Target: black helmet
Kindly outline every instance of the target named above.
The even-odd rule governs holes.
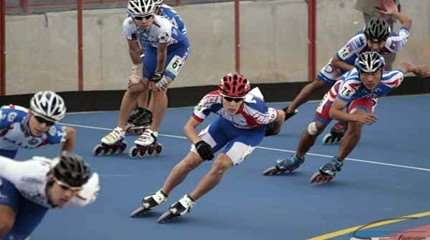
[[[371,41],[376,42],[386,41],[391,31],[390,27],[386,20],[382,18],[374,17],[369,20],[369,21],[365,29],[364,33],[367,39]]]
[[[355,66],[359,72],[372,73],[377,71],[383,68],[385,64],[384,57],[383,59],[382,55],[377,52],[373,51],[367,51],[369,52],[364,52],[360,54],[358,58],[355,61]]]
[[[90,177],[91,173],[89,168],[82,158],[78,155],[74,154],[62,154],[60,157],[60,161],[55,165],[52,171],[54,178],[72,187],[80,187],[86,183]]]

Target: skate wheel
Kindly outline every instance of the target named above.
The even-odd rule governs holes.
[[[153,155],[155,149],[154,148],[156,147],[152,146],[149,146],[147,150],[148,155]]]
[[[143,158],[145,154],[147,151],[147,147],[139,147],[138,152],[138,157]]]
[[[100,145],[102,144],[98,144],[93,148],[92,152],[94,156],[98,156],[103,150],[102,146]]]
[[[123,153],[127,147],[128,146],[124,143],[123,143],[121,144],[120,144],[119,148],[116,153],[119,154]]]
[[[112,153],[114,154],[120,154],[124,151],[123,150],[121,147],[118,147],[114,150],[116,151]]]
[[[107,148],[104,153],[106,155],[111,155],[116,152],[117,147],[112,146],[112,147]]]
[[[156,154],[160,154],[162,150],[162,145],[157,145],[155,148],[155,150]]]
[[[138,148],[136,146],[132,146],[129,151],[129,156],[133,158],[137,157],[138,155]]]
[[[333,142],[333,138],[331,134],[327,134],[323,137],[322,142],[324,144],[332,144]]]

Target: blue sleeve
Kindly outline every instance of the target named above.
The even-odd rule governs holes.
[[[49,144],[58,144],[64,141],[66,135],[65,128],[66,127],[55,124],[50,128],[48,132],[48,136],[47,140]]]
[[[254,97],[252,100],[252,101],[246,103],[250,106],[250,107],[262,113],[268,113],[268,108],[266,104],[263,100]]]
[[[20,110],[14,108],[14,107],[5,106],[1,108],[0,109],[0,129],[2,129],[6,128],[11,124],[15,122],[20,122],[24,118],[27,116],[27,112]]]

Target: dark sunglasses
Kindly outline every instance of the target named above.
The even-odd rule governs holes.
[[[145,16],[135,16],[134,19],[137,20],[141,21],[145,19],[145,20],[149,20],[153,15],[147,15]]]
[[[45,123],[47,126],[51,126],[55,124],[55,122],[44,118],[39,116],[35,116],[37,115],[34,116],[37,121],[41,124]]]
[[[225,96],[223,97],[226,101],[231,102],[233,101],[237,103],[243,101],[243,98],[237,98],[227,97]]]

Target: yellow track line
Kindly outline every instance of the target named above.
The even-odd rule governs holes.
[[[367,226],[362,229],[369,229],[400,222],[408,220],[411,220],[407,218],[421,218],[430,216],[430,211],[424,211],[426,212],[421,212],[410,215],[400,217],[397,219],[386,220],[384,221],[374,223]],[[348,228],[339,230],[310,238],[307,240],[326,240],[330,239],[344,235],[351,233],[364,226],[366,225],[359,225],[352,227]]]

